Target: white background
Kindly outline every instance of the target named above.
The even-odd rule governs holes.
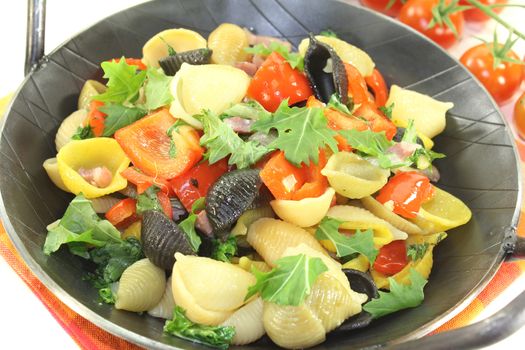
[[[0,327],[1,331],[0,348],[8,348],[27,349],[31,348],[48,349],[78,349],[77,345],[61,327],[31,291],[2,258],[0,258]],[[48,0],[46,35],[46,53],[52,49],[97,21],[129,6],[143,2],[138,0],[96,0],[82,1]],[[2,2],[2,9],[0,13],[0,43],[2,47],[0,57],[1,76],[0,81],[0,97],[16,89],[22,80],[25,55],[26,1],[20,0]],[[502,307],[525,289],[525,278],[521,277],[484,311],[481,317],[486,317]],[[522,348],[525,337],[525,327],[524,329],[500,343],[488,349],[509,349]],[[504,10],[503,16],[525,32],[525,10]],[[449,51],[458,58],[465,49],[476,44],[476,39],[466,39]],[[490,39],[493,25],[477,28],[467,28],[467,33],[482,30],[486,39]],[[525,43],[521,43],[516,49],[522,58],[525,52]],[[502,107],[508,116],[511,105]],[[515,0],[514,3],[525,3],[523,0]],[[502,33],[501,38],[506,37]]]

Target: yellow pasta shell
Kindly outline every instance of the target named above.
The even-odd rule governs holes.
[[[249,226],[254,222],[259,219],[264,217],[273,218],[274,214],[273,210],[268,206],[262,207],[245,211],[238,219],[235,226],[231,230],[231,235],[236,236],[246,235],[248,231]]]
[[[48,158],[50,159],[45,160],[43,164],[43,166],[51,181],[59,188],[64,191],[69,192],[70,192],[62,180],[59,173],[57,159],[55,158]]]
[[[58,152],[65,145],[70,142],[72,137],[76,132],[79,126],[80,126],[87,116],[87,110],[81,109],[74,112],[63,120],[59,128],[55,137],[55,145]]]
[[[259,296],[236,311],[225,321],[220,326],[233,326],[235,329],[235,335],[232,340],[232,345],[243,345],[251,343],[262,337],[265,333],[263,322],[263,307],[264,303]]]
[[[309,227],[317,224],[322,220],[329,208],[335,193],[334,189],[328,188],[323,195],[315,198],[305,198],[301,200],[274,200],[270,201],[270,204],[275,213],[283,220],[301,227]]]
[[[212,49],[213,51],[211,58],[212,63],[228,65],[232,65],[236,62],[245,61],[249,55],[243,49],[249,46],[248,42],[248,38],[244,29],[234,24],[228,23],[223,23],[217,27],[214,31],[211,32],[208,38],[208,48]]]
[[[252,272],[252,269],[255,268],[258,270],[263,272],[267,272],[271,270],[271,267],[263,261],[258,261],[252,260],[248,257],[244,256],[240,258],[238,262],[238,266],[245,270],[245,271]]]
[[[131,311],[140,312],[146,311],[156,305],[160,300],[164,294],[166,281],[164,270],[156,266],[146,258],[134,263],[125,270],[121,277],[116,295],[116,299],[115,308]]]
[[[124,189],[127,185],[127,180],[119,174],[128,167],[130,161],[116,140],[112,138],[97,137],[89,139],[72,141],[66,145],[58,152],[57,157],[58,167],[61,179],[68,190],[75,194],[83,193],[86,198],[94,198],[102,196]],[[78,173],[78,169],[83,168],[90,169],[99,166],[105,166],[110,170],[113,176],[112,181],[109,186],[103,188],[99,188],[90,184]]]
[[[446,231],[464,224],[468,222],[472,215],[470,210],[460,199],[445,191],[434,186],[435,193],[431,200],[423,203],[418,213],[421,218],[433,224],[434,225],[433,232]]]
[[[166,319],[172,319],[173,315],[173,311],[175,307],[175,304],[172,291],[172,277],[167,279],[165,291],[160,301],[152,308],[148,310],[148,314],[155,317]]]
[[[448,233],[444,232],[437,232],[439,233],[435,233],[426,235],[410,235],[407,239],[406,241],[407,245],[416,244],[422,244],[426,243],[432,245],[436,245],[446,238]]]
[[[180,28],[165,30],[157,34],[148,40],[142,49],[143,55],[142,62],[149,67],[159,68],[159,64],[158,61],[162,58],[168,56],[168,45],[172,47],[177,52],[182,52],[202,48],[206,48],[207,42],[199,33],[187,29]]]
[[[290,247],[294,247],[302,243],[324,254],[326,254],[319,242],[310,234],[304,229],[290,223],[284,221],[268,218],[261,218],[252,224],[248,230],[247,241],[257,252],[264,259],[267,264],[273,267],[276,260],[282,257],[285,250]]]
[[[330,157],[325,167],[321,172],[328,180],[331,186],[337,193],[348,198],[359,199],[368,196],[382,188],[387,182],[390,171],[374,165],[353,153],[347,152],[339,152]]]
[[[105,85],[95,80],[90,79],[85,82],[79,96],[78,103],[78,109],[87,109],[92,99],[92,97],[103,93],[107,89]]]
[[[421,228],[409,221],[396,214],[387,208],[381,203],[371,196],[362,197],[361,201],[364,207],[378,217],[383,219],[391,224],[395,227],[402,231],[406,232],[408,234],[421,234],[422,232]]]
[[[139,240],[141,239],[141,228],[142,224],[141,221],[136,221],[126,228],[122,234],[121,239],[125,239],[129,237],[133,237]]]
[[[250,77],[243,71],[234,67],[226,65],[211,64],[205,65],[190,65],[184,62],[179,70],[176,74],[170,85],[170,90],[174,99],[170,107],[170,113],[175,117],[183,120],[195,128],[202,129],[202,123],[192,116],[200,113],[204,110],[209,110],[215,114],[219,114],[234,104],[238,103],[245,97],[250,81]]]
[[[364,272],[368,271],[370,267],[370,264],[365,255],[359,254],[356,258],[352,259],[344,264],[343,264],[342,268],[347,269],[352,269]]]

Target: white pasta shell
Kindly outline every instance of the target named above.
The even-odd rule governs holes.
[[[229,65],[233,65],[236,62],[245,61],[249,55],[243,49],[249,46],[247,34],[244,29],[234,24],[228,23],[223,23],[216,28],[215,30],[211,32],[208,38],[208,48],[212,49],[213,51],[211,58],[212,63]]]
[[[391,85],[389,97],[386,106],[393,105],[392,114],[392,119],[395,124],[406,124],[408,120],[413,119],[415,128],[427,137],[432,138],[442,132],[446,125],[446,113],[449,109],[453,108],[454,104],[450,102],[442,102],[434,99],[430,96],[402,88],[396,85]]]
[[[99,197],[91,199],[91,203],[96,213],[100,213],[101,214],[105,213],[110,210],[113,206],[121,201],[122,200],[111,196],[101,196],[103,197]]]
[[[57,159],[55,158],[50,158],[46,160],[45,160],[43,164],[43,166],[47,173],[51,181],[59,188],[64,191],[69,192],[70,192],[65,185],[61,178],[59,173]]]
[[[240,216],[235,225],[231,230],[231,235],[236,236],[243,236],[247,234],[249,226],[254,222],[259,219],[265,217],[274,218],[274,213],[271,207],[267,206],[258,208],[245,211],[245,212]]]
[[[206,48],[207,42],[199,33],[187,29],[180,28],[165,30],[157,34],[147,41],[142,50],[143,54],[142,62],[146,65],[155,68],[159,68],[159,64],[158,61],[162,58],[168,56],[168,45],[172,47],[177,52],[182,52],[202,48]]]
[[[155,317],[167,319],[171,319],[173,316],[173,311],[175,307],[175,302],[173,297],[172,288],[172,277],[167,279],[165,291],[159,303],[149,310],[148,309],[148,314]]]
[[[183,120],[195,128],[202,129],[202,124],[192,116],[200,113],[204,110],[209,110],[213,113],[217,114],[221,113],[232,105],[240,102],[245,97],[250,81],[250,77],[243,71],[234,67],[226,65],[211,64],[205,65],[191,65],[184,62],[179,70],[176,74],[171,83],[170,88],[171,93],[174,99],[170,107],[170,113],[175,117]]]
[[[341,59],[344,62],[352,64],[364,77],[370,76],[373,72],[375,65],[370,56],[364,51],[338,38],[318,35],[315,38],[320,41],[331,46]],[[309,44],[309,39],[307,38],[301,41],[298,50],[304,56]]]
[[[136,262],[127,268],[123,273],[119,282],[119,286],[117,290],[115,308],[120,309],[137,312],[142,312],[152,308],[158,303],[164,294],[166,281],[164,270],[156,266],[146,258]]]
[[[307,348],[322,343],[325,339],[325,330],[321,321],[307,305],[303,304],[296,306],[283,306],[271,303],[265,301],[263,311],[263,323],[266,331],[271,340],[279,346],[289,349]]]
[[[302,243],[323,254],[327,254],[320,244],[312,235],[302,228],[284,221],[268,218],[262,218],[253,223],[248,230],[247,241],[257,252],[264,259],[267,264],[273,267],[275,261],[282,257],[284,252],[287,248],[294,247]]]
[[[283,220],[301,227],[309,227],[317,224],[322,220],[329,208],[336,191],[332,188],[328,188],[323,195],[315,198],[305,198],[301,200],[272,200],[270,204],[275,213]]]
[[[396,214],[390,210],[381,203],[371,196],[367,196],[360,199],[364,207],[378,217],[383,219],[391,224],[395,227],[402,231],[406,232],[408,234],[423,234],[421,228],[409,221]]]
[[[66,144],[70,142],[72,137],[76,132],[79,126],[80,126],[87,116],[87,110],[79,109],[71,114],[63,120],[59,128],[55,137],[55,144],[57,152]]]
[[[262,337],[265,333],[263,322],[263,307],[264,303],[259,296],[236,311],[225,321],[220,325],[225,326],[233,326],[235,329],[235,335],[232,341],[232,345],[243,345],[251,343]]]
[[[374,165],[355,154],[350,152],[339,152],[331,156],[328,161],[326,166],[321,171],[322,175],[326,176],[331,186],[339,194],[348,198],[357,199],[368,196],[382,188],[387,182],[390,171]]]
[[[101,94],[107,90],[105,85],[95,80],[87,80],[84,84],[79,96],[78,103],[78,108],[79,110],[83,109],[87,109],[94,95],[95,96]]]

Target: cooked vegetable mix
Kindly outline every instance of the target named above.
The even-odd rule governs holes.
[[[56,135],[57,156],[42,164],[55,186],[76,195],[61,218],[49,225],[43,250],[48,256],[66,245],[71,253],[89,261],[86,277],[99,291],[100,300],[122,310],[140,312],[166,319],[164,333],[219,349],[255,342],[266,334],[277,346],[300,349],[322,343],[329,332],[357,332],[384,315],[421,304],[433,262],[433,251],[448,231],[469,221],[472,213],[461,200],[432,184],[440,177],[433,160],[446,156],[432,149],[432,138],[446,128],[446,112],[454,105],[393,85],[389,91],[379,69],[365,52],[328,32],[304,39],[294,53],[290,44],[276,38],[258,36],[235,24],[223,23],[206,38],[188,29],[168,29],[155,35],[144,46],[142,59],[119,57],[101,63],[107,83],[87,81],[79,97],[78,111],[65,118]]]

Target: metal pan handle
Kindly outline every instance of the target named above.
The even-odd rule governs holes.
[[[28,10],[26,46],[26,57],[25,61],[24,74],[28,74],[37,67],[40,61],[44,57],[45,39],[45,24],[46,0],[28,0]]]

